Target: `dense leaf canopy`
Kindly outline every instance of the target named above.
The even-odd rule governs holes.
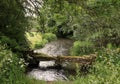
[[[46,0],[44,3],[43,7],[40,10],[40,16],[39,20],[42,32],[49,32],[60,33],[61,31],[66,35],[65,33],[73,32],[73,37],[77,40],[85,41],[86,40],[97,42],[100,42],[96,45],[103,46],[107,44],[110,43],[117,45],[119,44],[120,40],[120,28],[119,30],[120,24],[119,25],[120,19],[120,12],[119,14],[120,8],[119,10],[120,5],[120,1],[118,0],[76,0],[78,1],[72,0]]]

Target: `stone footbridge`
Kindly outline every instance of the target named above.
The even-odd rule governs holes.
[[[61,64],[63,62],[77,63],[79,63],[81,65],[91,65],[95,62],[97,55],[98,54],[94,54],[79,56],[55,56],[57,57],[53,56],[49,56],[45,54],[41,53],[39,53],[29,52],[30,59],[40,62],[38,61],[46,61],[55,60],[56,63]]]

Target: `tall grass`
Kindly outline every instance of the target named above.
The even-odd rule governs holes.
[[[42,37],[41,33],[33,32],[29,32],[31,33],[26,32],[26,36],[29,42],[31,48],[35,48],[36,43],[38,43],[42,41]]]
[[[56,35],[52,33],[47,33],[43,34],[36,32],[28,32],[30,33],[26,32],[26,38],[27,38],[31,48],[33,49],[38,48],[44,47],[46,43],[47,44],[49,42],[53,41],[57,39]]]

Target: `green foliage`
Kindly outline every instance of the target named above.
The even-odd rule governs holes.
[[[49,42],[53,41],[57,39],[56,35],[52,33],[46,33],[42,35],[42,40],[41,41],[36,43],[35,46],[35,48],[41,48],[45,46],[45,44],[47,44]]]
[[[99,53],[98,61],[102,62],[106,64],[109,63],[107,64],[111,63],[115,65],[119,65],[120,63],[119,58],[120,60],[120,48],[113,49],[109,48],[105,49],[104,49],[100,51],[99,51],[98,55]]]
[[[87,75],[83,77],[84,76],[78,77],[76,78],[78,79],[74,79],[74,84],[80,84],[78,83],[87,84],[119,84],[120,82],[120,78],[119,74],[120,70],[120,59],[119,61],[120,57],[120,48],[112,49],[105,48],[99,51],[98,52],[98,56],[94,66],[93,67],[90,72],[91,73]]]
[[[25,35],[25,31],[27,30],[28,23],[27,25],[27,18],[25,17],[24,8],[22,7],[23,1],[13,0],[12,1],[4,0],[5,1],[0,1],[0,39],[4,45],[5,42],[8,46],[10,48],[14,51],[24,50],[28,48],[28,46]]]
[[[99,37],[94,38],[95,43],[97,44],[97,42],[99,46],[105,46],[109,43],[111,43],[115,45],[119,45],[120,40],[117,40],[120,38],[119,23],[119,14],[118,10],[119,10],[118,8],[120,5],[120,1],[116,0],[93,0],[95,1],[91,0],[87,0],[85,1],[81,1],[79,2],[82,9],[82,11],[80,15],[76,16],[76,17],[80,18],[78,20],[80,24],[78,24],[78,28],[76,30],[77,33],[76,34],[77,39],[83,40],[87,40],[85,39],[88,38],[92,36],[97,33],[101,33],[99,35]],[[88,39],[91,40],[93,39]],[[118,5],[119,3],[119,6]]]
[[[98,52],[98,57],[95,63],[95,64],[88,75],[82,76],[77,76],[77,78],[76,78],[71,82],[74,84],[80,84],[78,83],[87,84],[103,84],[101,83],[105,84],[107,83],[110,84],[119,84],[120,82],[120,78],[119,74],[120,70],[120,66],[119,62],[120,64],[119,58],[120,60],[120,48],[113,49],[112,50],[110,46],[108,49],[103,49],[99,51]],[[18,59],[16,55],[11,52],[10,50],[7,50],[3,47],[5,46],[0,46],[0,82],[3,84],[34,84],[32,83],[37,84],[45,84],[47,83],[43,81],[39,81],[34,79],[25,78],[27,77],[23,75],[24,69],[24,63],[23,59]],[[55,82],[55,84],[70,84],[67,82]],[[83,46],[84,44],[89,45],[89,43],[84,43]],[[77,42],[78,44],[75,45],[79,45],[79,43],[80,42]],[[82,46],[82,41],[81,44]]]
[[[47,45],[48,41],[49,40],[44,39],[40,42],[38,42],[35,44],[35,48],[41,48],[45,46],[46,43]]]
[[[40,81],[38,80],[32,79],[25,75],[25,68],[27,64],[28,63],[25,63],[24,59],[20,58],[15,54],[11,52],[11,50],[6,49],[4,45],[3,47],[0,42],[0,83],[3,84],[45,84],[45,83],[44,81]]]
[[[101,63],[97,63],[96,65],[95,63],[96,72],[95,70],[94,74],[90,74],[84,77],[80,77],[75,80],[74,83],[75,84],[81,84],[79,83],[86,84],[119,84],[120,82],[120,76],[118,75],[120,70],[119,66],[116,66],[112,64],[106,65]]]
[[[77,56],[87,54],[93,53],[94,51],[94,47],[93,43],[86,41],[75,41],[71,50],[71,55],[75,56],[73,55]]]
[[[57,39],[56,35],[52,33],[46,33],[44,34],[43,34],[42,38],[48,40],[48,42],[50,42]]]
[[[21,80],[23,80],[25,68],[25,61],[23,59],[19,59],[17,55],[13,54],[10,50],[5,49],[5,47],[0,45],[0,82],[3,84],[20,84],[25,83]]]
[[[41,33],[37,32],[26,32],[26,37],[29,43],[31,48],[35,48],[35,45],[38,44],[42,41],[42,37]]]
[[[120,28],[119,30],[120,24],[120,0],[44,0],[44,4],[43,5],[40,9],[40,13],[38,19],[40,25],[40,29],[39,30],[43,33],[44,33],[42,42],[38,43],[36,43],[36,48],[43,46],[47,43],[56,39],[56,36],[53,34],[57,34],[61,32],[64,33],[68,33],[72,31],[74,39],[79,40],[79,41],[74,42],[73,48],[71,50],[71,54],[74,55],[81,55],[86,54],[93,53],[96,46],[102,47],[106,45],[107,49],[103,49],[99,51],[98,52],[98,56],[95,65],[94,64],[95,69],[92,69],[90,74],[87,75],[83,77],[79,77],[73,81],[74,83],[75,84],[81,84],[79,83],[86,84],[120,84],[120,78],[119,74],[120,70],[120,60],[119,62],[120,56],[120,48],[114,49],[112,45],[116,46],[120,45]],[[17,55],[12,53],[11,50],[15,52],[22,50],[27,50],[28,46],[25,35],[25,31],[29,30],[28,27],[27,19],[25,15],[23,4],[26,0],[1,0],[0,3],[0,42],[1,40],[0,51],[0,83],[5,84],[34,84],[36,80],[32,80],[26,79],[23,74],[24,70],[24,66],[25,64],[23,59],[19,59]],[[35,22],[30,21],[30,23],[36,24],[31,26],[32,28],[33,26],[37,28],[39,27],[37,22],[33,23]],[[1,45],[3,45],[5,44],[7,45],[7,49],[2,46]]]
[[[61,1],[51,0],[53,1],[49,0],[46,0],[44,3],[43,7],[41,8],[40,9],[40,17],[39,15],[38,20],[40,25],[40,29],[38,30],[42,30],[40,31],[44,33],[47,32],[51,32],[57,34],[61,32],[65,33],[69,33],[72,29],[70,28],[72,27],[70,23],[72,22],[68,20],[72,20],[72,17],[68,16],[71,14],[68,14],[68,12],[71,13],[72,7],[70,7],[70,5],[67,1],[63,0]],[[55,4],[57,5],[54,5]]]
[[[53,0],[46,0],[43,6],[40,10],[40,17],[38,18],[40,22],[41,27],[40,28],[45,32],[50,32],[50,31],[56,34],[57,32],[57,34],[61,32],[64,33],[68,33],[72,31],[73,33],[73,37],[77,40],[84,41],[88,40],[94,42],[96,46],[105,46],[109,43],[111,43],[118,46],[120,42],[120,32],[119,28],[120,24],[119,25],[120,20],[119,11],[120,11],[119,6],[120,8],[120,1],[118,0],[80,0],[76,1],[70,0],[63,0],[59,1]],[[94,36],[97,36],[93,39],[94,38],[90,38]],[[98,36],[95,35],[98,33]],[[54,5],[55,4],[57,5]]]
[[[9,48],[13,49],[18,50],[22,49],[22,47],[20,47],[16,41],[14,40],[16,39],[10,39],[9,37],[5,36],[1,36],[0,40],[1,38],[1,43],[4,44],[6,43],[8,47]]]

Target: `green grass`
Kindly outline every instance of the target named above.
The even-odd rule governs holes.
[[[52,33],[48,33],[42,34],[39,32],[26,32],[26,37],[30,46],[32,49],[44,47],[46,43],[53,41],[57,39],[56,35]]]
[[[42,41],[42,37],[41,33],[35,32],[29,32],[31,33],[26,32],[26,36],[29,42],[30,42],[30,46],[31,48],[35,48],[36,43],[38,43]]]

